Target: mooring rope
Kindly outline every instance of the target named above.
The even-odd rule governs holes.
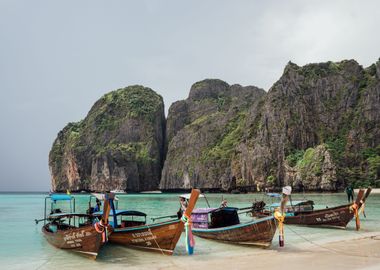
[[[161,252],[162,255],[166,255],[165,254],[163,251],[163,250],[158,243],[155,236],[152,231],[149,225],[150,224],[146,224],[147,227],[149,232],[150,232],[153,238],[154,242],[155,242],[157,247],[158,247]]]
[[[327,247],[317,243],[305,237],[299,233],[298,233],[294,230],[290,228],[292,226],[287,226],[287,230],[288,229],[301,238],[307,242],[308,242],[313,245],[329,251],[332,252],[339,254],[350,256],[361,257],[366,258],[371,257],[376,258],[380,258],[380,256],[361,255],[356,254],[339,250]],[[356,231],[354,232],[360,234],[361,234]]]
[[[149,231],[153,236],[153,238],[157,246],[160,250],[162,255],[166,256],[165,253],[164,253],[162,248],[161,248],[153,234],[153,232],[152,232],[150,227],[147,223],[146,227],[147,226]],[[171,257],[170,256],[169,260],[173,266],[176,266],[174,267],[179,268],[179,266],[175,263]],[[174,250],[173,251],[174,253]]]

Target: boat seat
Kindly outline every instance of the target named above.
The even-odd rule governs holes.
[[[58,228],[56,224],[49,224],[48,229],[50,232],[55,233],[58,231]]]
[[[145,222],[141,221],[136,221],[122,220],[121,224],[120,225],[121,228],[129,227],[138,226],[145,225]]]

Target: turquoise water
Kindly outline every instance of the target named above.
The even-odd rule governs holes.
[[[88,269],[104,265],[113,268],[143,268],[154,265],[158,266],[166,263],[175,264],[176,260],[180,260],[187,256],[185,252],[184,240],[180,239],[173,257],[166,256],[156,253],[145,252],[114,245],[108,245],[102,249],[96,262],[73,253],[57,249],[47,243],[41,232],[42,223],[36,225],[34,219],[43,217],[44,209],[44,199],[47,194],[14,194],[0,193],[0,211],[2,219],[0,223],[0,255],[1,269],[51,269],[55,268],[64,269],[75,267],[81,269]],[[361,218],[362,230],[356,233],[354,222],[350,222],[346,230],[334,229],[323,229],[293,226],[285,226],[285,248],[290,250],[298,246],[318,244],[330,241],[346,239],[380,231],[380,194],[374,194],[369,197],[366,207],[367,218]],[[164,215],[175,214],[179,207],[178,194],[128,194],[119,196],[119,209],[134,209],[147,213],[149,221],[151,217]],[[228,252],[228,254],[247,252],[255,253],[264,252],[259,248],[230,245],[196,238],[196,246],[194,259],[223,256]],[[264,199],[268,204],[275,201],[258,194],[207,194],[208,200],[213,207],[218,207],[222,197],[228,200],[229,206],[244,207],[249,206],[255,199],[259,200]],[[293,200],[308,198],[315,201],[317,207],[334,206],[347,203],[345,194],[314,194],[300,195],[294,194]],[[87,208],[89,195],[75,195],[76,200],[77,212],[84,212]],[[196,207],[206,207],[206,201],[201,197]],[[270,249],[278,250],[277,234]],[[243,216],[243,220],[250,218]]]

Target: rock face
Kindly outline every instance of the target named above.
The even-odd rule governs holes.
[[[367,69],[363,69],[358,63],[352,60],[335,63],[330,62],[317,64],[311,64],[301,67],[291,63],[287,65],[281,78],[274,84],[257,108],[252,107],[246,120],[244,138],[243,142],[237,148],[239,153],[233,158],[237,169],[235,175],[244,186],[281,186],[295,175],[298,182],[302,182],[307,190],[334,190],[343,188],[347,183],[352,183],[357,186],[361,185],[366,181],[373,181],[379,178],[379,171],[374,172],[380,154],[379,147],[380,131],[379,110],[380,106],[379,97],[380,93],[379,84],[379,62]],[[307,148],[314,148],[319,145],[324,145],[326,149],[318,155],[326,159],[321,165],[321,171],[314,175],[310,172],[306,174],[297,166],[291,170],[287,170],[289,159],[297,162],[305,158],[300,152],[308,152]],[[368,157],[372,163],[372,170],[370,169]]]
[[[162,98],[151,89],[140,86],[132,86],[116,90],[105,95],[95,103],[84,120],[77,123],[69,123],[58,135],[49,154],[49,163],[52,179],[52,186],[54,190],[91,190],[102,191],[116,189],[139,191],[156,189],[159,184],[163,163],[165,139],[165,125],[164,106]]]
[[[357,187],[370,185],[380,187],[380,60],[366,69],[353,60],[344,61],[309,64],[301,67],[289,62],[280,78],[267,92],[254,86],[229,85],[221,80],[203,80],[192,85],[188,99],[172,103],[165,123],[163,99],[150,89],[139,86],[132,86],[109,93],[97,101],[85,119],[81,122],[68,124],[59,134],[48,157],[54,190],[98,190],[123,189],[137,191],[160,188],[164,190],[188,189],[192,187],[213,190],[230,191],[236,189],[249,191],[260,190],[265,187],[278,188],[289,183],[295,190],[332,191],[344,188],[348,183]]]
[[[304,153],[301,159],[298,160],[294,167],[291,167],[290,162],[285,162],[285,174],[284,185],[289,185],[299,190],[317,190],[332,191],[336,189],[336,184],[337,180],[336,173],[336,168],[329,151],[324,143],[323,145],[319,145],[315,148],[308,148]]]
[[[230,85],[220,80],[212,80],[208,79],[194,84],[191,88],[188,99],[176,102],[170,107],[167,122],[168,150],[160,184],[160,188],[165,190],[176,189],[187,189],[193,186],[209,189],[218,189],[227,190],[233,188],[232,161],[236,147],[243,137],[244,129],[243,125],[249,108],[253,106],[265,95],[264,90],[252,86],[244,87],[237,85]]]
[[[331,62],[307,65],[302,67],[290,63],[286,66],[283,74],[267,93],[254,87],[246,88],[231,86],[217,80],[206,80],[193,85],[188,99],[174,103],[170,108],[167,122],[168,152],[162,175],[160,187],[164,189],[188,188],[194,186],[206,189],[229,190],[233,189],[250,190],[259,190],[265,187],[279,188],[285,184],[291,184],[295,189],[332,191],[344,188],[348,183],[357,186],[375,184],[380,177],[380,113],[379,62],[365,69],[352,59],[336,63]],[[230,97],[227,103],[225,97]],[[243,92],[251,96],[244,96]]]

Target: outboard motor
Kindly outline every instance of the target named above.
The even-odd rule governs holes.
[[[262,212],[264,210],[265,206],[266,205],[264,201],[255,201],[254,203],[253,201],[252,208],[252,212]]]

